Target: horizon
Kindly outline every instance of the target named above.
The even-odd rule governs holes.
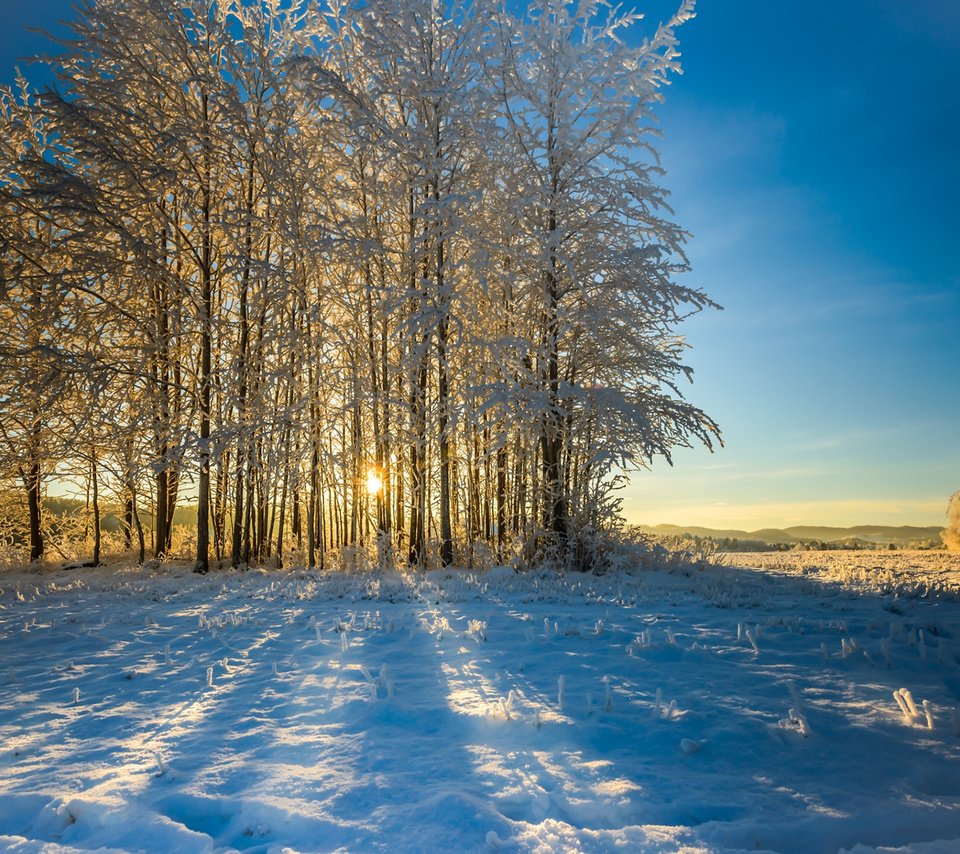
[[[947,522],[947,506],[949,495],[945,495],[941,501],[917,502],[873,501],[814,501],[791,504],[772,504],[747,508],[739,506],[692,506],[680,501],[676,507],[659,512],[640,507],[627,496],[624,502],[624,516],[628,524],[691,526],[752,531],[768,528],[782,528],[804,526],[850,528],[860,526],[921,527],[945,527]],[[657,522],[643,521],[656,516]]]
[[[832,530],[847,531],[860,528],[889,528],[893,529],[912,528],[924,530],[933,528],[944,529],[944,525],[937,525],[903,524],[891,525],[861,522],[853,525],[837,525],[814,523],[765,525],[758,527],[745,527],[733,525],[719,527],[711,525],[693,524],[659,523],[654,524],[640,523],[637,527],[648,528],[670,527],[677,528],[690,529],[697,528],[714,531],[727,531],[751,534],[769,530],[778,531],[787,531],[798,528],[815,528]]]
[[[879,507],[874,511],[861,512],[861,502],[841,502],[850,506],[836,509],[835,515],[797,512],[781,516],[757,511],[755,515],[748,515],[734,508],[729,508],[730,512],[724,512],[725,508],[716,509],[704,508],[701,515],[685,515],[686,508],[678,508],[675,512],[649,513],[642,509],[633,507],[625,509],[624,517],[629,525],[670,525],[753,531],[770,528],[781,529],[792,527],[825,527],[850,528],[862,526],[913,527],[923,528],[936,527],[945,528],[947,521],[946,509],[949,496],[945,496],[938,512],[932,508],[924,515],[910,511],[903,511],[896,505],[890,508]],[[656,516],[657,522],[644,521]],[[691,517],[702,521],[691,522]]]
[[[706,528],[718,530],[734,530],[748,533],[766,529],[784,530],[793,527],[813,527],[847,529],[861,527],[894,527],[937,528],[944,529],[946,525],[946,513],[944,512],[942,521],[878,521],[874,519],[867,521],[825,521],[821,518],[801,520],[779,520],[766,516],[761,524],[745,524],[735,518],[731,521],[678,521],[661,519],[655,522],[636,519],[627,519],[627,524],[642,527],[670,526],[684,528]],[[57,490],[48,490],[48,498],[59,499],[65,498],[73,501],[84,502],[83,488],[75,484],[72,489],[68,489],[69,482],[65,480],[56,481]],[[177,509],[182,511],[196,509],[195,496],[185,498],[177,503]],[[112,509],[120,506],[118,500],[108,500],[103,502],[104,506]],[[150,512],[150,505],[146,505],[140,512],[147,517]]]

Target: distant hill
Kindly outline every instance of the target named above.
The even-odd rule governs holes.
[[[912,526],[882,526],[860,525],[847,528],[808,526],[795,526],[784,529],[786,533],[803,540],[814,539],[829,542],[852,537],[874,543],[902,542],[906,543],[918,541],[933,540],[940,543],[941,526],[922,527]]]
[[[63,516],[83,513],[86,505],[84,501],[64,496],[49,496],[44,499],[44,509],[54,516]],[[101,499],[102,530],[120,530],[123,510],[116,502]],[[175,509],[173,525],[195,528],[197,521],[197,504],[179,504]],[[140,506],[139,511],[141,522],[146,529],[152,528],[152,515],[149,508]]]
[[[761,543],[780,546],[787,546],[818,542],[835,544],[846,547],[887,547],[891,544],[898,548],[919,547],[939,547],[942,527],[892,526],[861,525],[850,527],[810,526],[792,526],[782,529],[768,528],[751,531],[735,529],[715,529],[699,526],[682,526],[662,524],[653,526],[643,525],[635,526],[643,532],[663,536],[681,536],[698,537],[732,545],[737,540],[736,546]]]

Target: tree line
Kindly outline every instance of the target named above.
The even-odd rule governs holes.
[[[488,0],[291,0],[86,1],[51,62],[58,83],[38,93],[22,78],[0,96],[0,474],[25,495],[31,561],[44,557],[43,494],[51,479],[71,477],[85,481],[96,512],[105,493],[123,504],[128,546],[170,554],[174,509],[185,500],[197,503],[196,568],[284,561],[294,552],[311,568],[355,548],[385,564],[433,565],[551,554],[585,567],[595,559],[595,535],[615,523],[622,477],[678,446],[719,441],[716,423],[682,396],[679,383],[690,378],[677,323],[713,303],[700,289],[683,284],[685,232],[672,221],[655,148],[655,108],[679,61],[676,28],[693,15],[692,1],[644,38],[635,33],[641,17],[601,3],[534,0],[519,14]]]

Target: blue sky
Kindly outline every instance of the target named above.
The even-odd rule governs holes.
[[[636,478],[624,497],[628,518],[638,521],[754,528],[767,525],[889,523],[942,524],[947,498],[960,484],[960,138],[960,3],[926,1],[856,0],[786,4],[748,0],[705,1],[680,33],[685,73],[669,88],[661,113],[664,136],[661,149],[678,221],[695,234],[689,247],[694,279],[727,309],[687,323],[695,381],[688,396],[720,421],[727,447],[716,453],[678,452],[673,469],[663,464]]]
[[[696,18],[680,30],[684,72],[665,92],[660,146],[677,220],[694,234],[689,247],[693,280],[726,308],[685,324],[696,379],[687,396],[720,422],[727,446],[712,455],[700,450],[677,452],[672,468],[662,463],[636,477],[623,495],[629,521],[747,528],[796,524],[942,524],[948,495],[960,487],[960,67],[960,3],[943,0],[812,0],[790,4],[765,0],[701,0]],[[44,48],[42,41],[23,32],[24,25],[47,27],[70,14],[70,0],[0,1],[0,79],[10,80],[16,57]],[[637,3],[656,21],[676,7],[672,0]]]

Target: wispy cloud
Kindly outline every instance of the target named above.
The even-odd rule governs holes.
[[[795,441],[785,443],[782,448],[783,452],[788,454],[810,452],[821,452],[841,450],[853,447],[860,447],[880,441],[885,441],[904,434],[907,428],[901,425],[894,427],[881,427],[870,429],[849,429],[835,434],[811,437],[799,438]]]

